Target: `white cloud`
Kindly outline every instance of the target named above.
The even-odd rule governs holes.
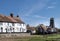
[[[24,16],[29,16],[31,14],[35,13],[36,11],[41,10],[47,5],[48,2],[51,0],[40,0],[34,4],[35,4],[31,5],[31,7],[28,6],[28,7],[25,8],[29,9],[28,11],[25,10],[25,11],[22,12],[20,11],[20,12],[18,12],[20,14],[20,12],[25,15]],[[51,8],[51,7],[48,7],[48,8]],[[30,9],[29,9],[30,8]]]
[[[42,23],[45,24],[43,25],[49,26],[49,23],[51,22],[46,21]]]
[[[44,24],[45,26],[49,26],[49,21],[43,21],[45,22],[37,21],[34,23],[30,25],[35,26],[36,26],[40,24]]]
[[[55,8],[55,6],[48,6],[48,8]]]
[[[34,15],[35,18],[46,18],[46,17],[38,15]]]
[[[27,12],[24,14],[28,14],[29,15],[34,13],[38,10],[39,10],[43,9],[46,5],[46,4],[40,1],[40,2],[37,3],[33,5],[31,9]]]
[[[24,13],[22,12],[24,15],[22,16],[27,16],[31,17],[30,15],[34,13],[39,10],[41,10],[48,4],[43,2],[44,1],[46,0],[44,0],[42,1],[41,1],[33,5],[32,6],[30,9],[28,7],[29,10],[28,11],[24,11]],[[42,22],[40,21],[36,21],[31,23],[30,25],[37,26],[39,24],[43,24],[47,26],[48,24],[49,26],[49,20],[47,21]],[[45,18],[47,17],[36,15],[32,15],[32,17],[38,18]],[[54,4],[55,4],[57,3],[52,3],[53,5],[51,6],[46,7],[48,8],[55,8]],[[56,27],[59,25],[57,23],[60,23],[58,22],[57,21],[56,24],[57,26]],[[50,0],[49,1],[47,0],[45,1],[49,2]],[[27,19],[25,20],[29,20],[31,19]],[[50,18],[49,17],[49,19],[50,19]]]
[[[49,4],[51,5],[47,7],[49,8],[55,8],[56,6],[56,2],[53,2]]]
[[[49,26],[50,25],[50,21],[48,20],[41,21],[43,20],[39,21],[37,21],[31,24],[31,26],[36,26],[40,24],[44,24],[45,26]],[[55,27],[60,28],[60,19],[55,19]]]

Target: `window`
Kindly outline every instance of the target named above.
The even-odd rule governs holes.
[[[7,30],[9,29],[5,28],[6,32],[7,32]]]
[[[19,30],[18,26],[16,29]]]
[[[22,26],[25,26],[25,24],[22,24]]]
[[[3,25],[2,21],[1,23],[0,21],[0,25]]]
[[[13,33],[15,29],[13,27]]]
[[[9,27],[9,22],[8,25]]]
[[[1,32],[3,32],[3,27],[1,27]]]
[[[21,33],[21,29],[20,27],[20,31]]]
[[[14,26],[14,23],[12,23],[12,26]]]
[[[22,24],[17,23],[17,26],[20,26]]]
[[[25,29],[22,29],[22,31],[23,33]]]
[[[25,29],[21,28],[20,27],[20,32],[24,32]]]
[[[20,24],[19,24],[20,26],[22,25]]]

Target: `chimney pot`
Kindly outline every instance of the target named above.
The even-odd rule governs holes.
[[[10,13],[10,16],[13,17],[13,13]]]
[[[19,17],[19,15],[16,16]]]

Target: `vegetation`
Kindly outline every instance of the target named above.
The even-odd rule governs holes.
[[[13,36],[15,37],[11,36],[13,37],[5,37],[7,38],[3,37],[0,36],[0,41],[60,41],[60,34],[50,34],[48,35],[36,35],[26,36],[28,37],[24,36],[23,37],[19,37]]]

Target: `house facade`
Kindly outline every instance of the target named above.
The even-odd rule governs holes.
[[[27,33],[34,34],[36,33],[36,31],[35,27],[27,25]]]
[[[48,26],[43,25],[45,24],[41,24],[37,26],[38,30],[38,34],[46,34],[57,33],[57,28],[55,26],[54,22],[54,18],[52,18],[54,17],[50,18],[50,25]]]
[[[19,17],[18,15],[17,17],[13,16],[13,15],[11,12],[10,16],[8,16],[0,15],[0,32],[26,32],[27,31],[26,26],[26,25]]]

